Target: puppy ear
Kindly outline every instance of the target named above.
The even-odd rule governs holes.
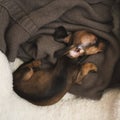
[[[57,28],[56,28],[54,33],[53,36],[56,41],[60,42],[64,42],[64,38],[68,36],[67,33],[66,29],[62,26],[61,26]]]

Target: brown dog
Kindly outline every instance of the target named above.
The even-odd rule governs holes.
[[[68,46],[66,50],[60,51],[59,50],[59,54],[60,56],[61,52],[63,57],[61,57],[53,68],[47,69],[42,69],[40,68],[41,64],[41,62],[37,60],[21,66],[21,67],[17,69],[13,75],[14,79],[13,80],[13,87],[16,93],[27,100],[34,104],[39,105],[50,105],[55,103],[60,100],[71,87],[74,83],[81,84],[82,79],[91,71],[93,71],[97,72],[97,67],[92,63],[77,64],[72,62],[71,63],[71,59],[77,58],[81,56],[89,55],[98,53],[99,52],[103,51],[104,47],[104,42],[99,42],[96,46],[97,38],[97,37],[91,33],[90,33],[86,31],[79,31],[77,32],[66,37],[65,36],[64,42],[69,43],[72,41],[72,44]],[[66,56],[68,57],[66,59],[65,55]]]

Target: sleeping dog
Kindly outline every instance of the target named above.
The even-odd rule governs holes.
[[[92,71],[97,72],[97,66],[92,63],[87,63],[81,64],[81,62],[79,62],[82,58],[82,57],[98,53],[103,51],[105,47],[103,41],[99,41],[95,35],[87,31],[83,30],[81,30],[66,36],[62,35],[65,37],[61,39],[59,36],[56,40],[59,42],[63,42],[67,44],[67,46],[65,49],[58,51],[55,55],[58,59],[57,63],[50,68],[46,69],[41,69],[41,64],[42,64],[40,60],[35,60],[29,63],[24,64],[21,66],[14,72],[13,77],[13,88],[16,93],[23,98],[24,98],[34,104],[39,105],[50,105],[55,103],[60,100],[71,87],[72,85],[76,83],[78,84],[82,84],[82,80],[88,73]],[[73,62],[75,58],[76,60],[77,58],[77,62]],[[58,33],[55,33],[55,37],[56,35]],[[61,31],[61,28],[57,28],[60,29]]]

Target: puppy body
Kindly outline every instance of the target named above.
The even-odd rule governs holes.
[[[52,68],[48,70],[38,70],[40,67],[39,65],[37,66],[35,64],[31,63],[19,68],[14,74],[14,78],[13,83],[15,92],[22,97],[26,99],[34,104],[39,105],[50,105],[59,101],[70,88],[74,81],[76,76],[76,72],[78,68],[77,69],[74,65],[69,66],[69,64],[70,64],[68,59],[63,59],[65,60],[59,60],[55,68]],[[34,61],[34,63],[37,62],[39,61]],[[72,75],[70,74],[73,73]],[[37,71],[36,69],[37,68]]]
[[[71,87],[74,83],[81,84],[82,79],[91,71],[95,71],[96,73],[97,69],[96,66],[90,64],[92,63],[85,63],[81,68],[81,65],[72,64],[71,62],[72,61],[67,58],[63,58],[59,60],[54,68],[46,69],[48,70],[42,69],[40,71],[40,66],[41,62],[39,61],[34,61],[23,66],[18,69],[14,74],[13,84],[14,86],[14,90],[18,95],[36,105],[41,105],[41,106],[54,104],[55,103],[59,101],[65,94],[67,92],[68,92]]]

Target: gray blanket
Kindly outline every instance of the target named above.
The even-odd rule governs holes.
[[[93,98],[99,98],[104,90],[107,88],[112,78],[116,63],[118,62],[120,56],[119,53],[120,48],[119,41],[119,16],[119,0],[0,0],[0,48],[7,56],[9,61],[14,61],[16,57],[18,57],[25,61],[28,61],[32,59],[40,59],[47,56],[42,53],[46,53],[51,50],[51,52],[55,51],[64,47],[64,45],[53,45],[54,50],[52,50],[51,43],[53,40],[52,36],[56,27],[63,26],[67,29],[68,32],[71,32],[84,29],[89,30],[108,42],[109,43],[107,49],[103,55],[103,53],[91,56],[85,61],[95,63],[99,69],[98,73],[90,73],[84,80],[83,84],[79,88],[78,92],[82,95],[86,97]],[[50,49],[44,50],[41,47],[41,40],[44,47],[50,47]],[[52,57],[50,61],[55,61]],[[47,42],[43,41],[48,38]]]

